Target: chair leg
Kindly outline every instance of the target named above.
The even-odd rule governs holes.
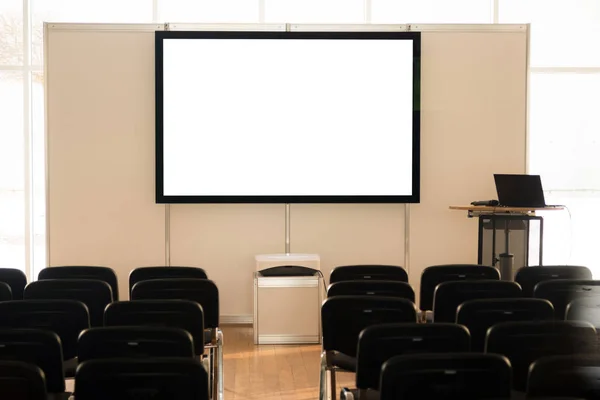
[[[211,400],[215,400],[214,383],[215,379],[214,372],[215,368],[214,357],[214,350],[213,348],[209,348],[208,360],[209,364],[208,377],[209,383],[208,381],[209,387],[209,397]]]
[[[335,372],[335,368],[332,368],[330,371],[331,376],[330,380],[331,384],[331,400],[336,400],[337,395],[336,378]]]
[[[213,349],[213,367],[212,371],[213,375],[212,384],[212,400],[218,400],[219,396],[219,381],[218,377],[220,373],[220,368],[217,361],[217,354],[218,350],[217,349]]]
[[[327,364],[326,353],[324,350],[321,354],[320,373],[320,379],[319,383],[320,385],[319,396],[319,400],[327,400]]]
[[[224,378],[223,345],[224,345],[223,338],[223,333],[219,328],[217,335],[217,341],[218,345],[217,349],[218,359],[218,371],[219,373],[217,377],[218,385],[218,400],[224,400]]]

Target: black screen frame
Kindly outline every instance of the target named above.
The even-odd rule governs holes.
[[[211,204],[234,203],[240,204],[261,203],[286,204],[297,203],[337,203],[341,204],[354,203],[420,203],[420,115],[421,101],[420,97],[421,65],[421,32],[293,32],[241,31],[155,31],[155,38],[155,192],[155,203],[160,204]],[[235,196],[227,195],[219,196],[177,195],[164,195],[163,120],[163,42],[167,39],[275,39],[345,40],[413,40],[413,101],[412,124],[412,195],[288,195],[274,196],[242,195]]]

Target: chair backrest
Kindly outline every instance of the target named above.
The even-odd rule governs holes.
[[[565,316],[565,320],[575,320],[586,321],[590,323],[598,330],[600,330],[600,297],[589,297],[572,300],[567,306]]]
[[[538,321],[534,322],[506,322],[497,324],[488,329],[485,352],[505,355],[510,360],[513,370],[513,388],[518,391],[525,391],[526,387],[528,372],[531,363],[545,356],[584,353],[595,353],[597,346],[596,332],[591,324],[579,321]]]
[[[34,329],[0,329],[0,360],[11,360],[24,362],[35,365],[44,372],[46,384],[47,392],[52,393],[60,393],[65,391],[65,379],[63,367],[63,357],[60,339],[56,333],[50,331]]]
[[[420,291],[420,309],[424,311],[429,311],[433,310],[433,303],[435,288],[441,283],[449,281],[470,280],[477,280],[481,279],[490,280],[500,280],[500,275],[497,269],[489,266],[462,264],[449,264],[447,265],[440,265],[430,266],[424,269],[421,276]]]
[[[357,354],[356,384],[358,389],[369,389],[378,390],[381,370],[383,363],[394,356],[427,353],[454,353],[470,351],[470,339],[468,330],[463,326],[456,324],[446,324],[396,323],[369,326],[360,333],[358,341]]]
[[[390,297],[368,296],[337,296],[326,299],[322,304],[321,311],[323,342],[323,350],[328,351],[338,351],[348,356],[356,357],[358,339],[360,332],[365,328],[372,325],[385,323],[416,322],[417,315],[414,303],[405,299]]]
[[[474,352],[484,352],[486,334],[489,328],[497,323],[515,321],[548,321],[554,319],[554,310],[552,304],[548,301],[543,299],[521,298],[509,298],[507,299],[483,299],[471,300],[463,303],[457,308],[456,323],[466,326],[471,335],[471,347]]]
[[[204,329],[211,329],[219,327],[219,292],[217,286],[213,281],[206,279],[170,278],[172,279],[157,279],[138,282],[134,286],[131,293],[131,300],[160,299],[179,299],[195,301],[201,305],[204,315]]]
[[[405,269],[399,266],[393,265],[364,264],[362,265],[355,265],[337,266],[331,271],[329,283],[331,284],[337,282],[349,280],[386,280],[408,282],[408,275]]]
[[[0,282],[0,301],[5,301],[12,300],[12,292],[11,288],[8,284],[4,282]]]
[[[18,361],[8,361],[0,360],[0,393],[3,399],[36,400],[47,400],[47,394],[44,373],[39,367],[31,364]]]
[[[85,304],[89,310],[90,324],[93,327],[103,326],[103,316],[105,307],[112,302],[112,290],[109,284],[103,281],[98,280],[78,279],[54,279],[50,280],[38,280],[27,285],[24,292],[24,299],[61,299],[78,300]]]
[[[149,399],[208,400],[208,373],[198,360],[189,358],[154,358],[138,359],[99,359],[87,361],[80,364],[77,370],[75,378],[75,390],[77,400],[124,399]]]
[[[90,327],[87,307],[81,302],[73,300],[20,300],[14,301],[0,302],[0,328],[27,328],[47,330],[54,332],[59,336],[62,345],[63,357],[66,360],[74,358],[77,353],[77,340],[80,332]]]
[[[139,282],[147,280],[157,279],[184,278],[208,279],[207,272],[203,269],[198,267],[180,266],[148,266],[144,267],[139,267],[132,270],[129,276],[129,288],[130,294],[134,285]]]
[[[326,296],[331,297],[339,295],[369,295],[404,298],[413,302],[415,299],[415,295],[411,286],[407,282],[393,281],[357,280],[353,281],[342,281],[331,284],[328,288]]]
[[[504,356],[492,354],[453,353],[439,354],[426,354],[399,356],[392,358],[384,363],[381,374],[380,393],[380,400],[414,400],[429,399],[448,400],[452,399],[471,400],[502,398],[510,398],[511,392],[511,367],[509,362]]]
[[[176,357],[195,357],[193,339],[190,333],[180,328],[141,326],[113,326],[109,327],[92,328],[81,333],[78,343],[78,361],[82,362],[94,359],[121,358]]]
[[[190,333],[193,339],[195,352],[198,355],[203,354],[204,342],[204,334],[203,311],[201,306],[197,302],[186,300],[133,300],[129,301],[112,302],[106,309],[104,322],[106,326],[150,326],[180,328]]]
[[[119,298],[118,278],[114,270],[108,267],[100,266],[54,266],[41,270],[38,276],[38,280],[57,279],[85,279],[100,280],[109,284],[112,290],[113,300],[118,302]]]
[[[537,398],[541,396],[574,396],[589,399],[596,399],[600,398],[600,381],[598,378],[600,375],[600,356],[596,354],[578,354],[580,355],[557,356],[545,357],[536,361],[531,365],[528,376],[527,393],[528,398]]]
[[[452,281],[440,283],[436,288],[434,295],[433,317],[435,322],[455,322],[457,309],[463,303],[470,300],[496,298],[515,298],[520,297],[521,293],[520,287],[517,283],[513,282],[494,280],[475,280],[473,281]]]
[[[574,266],[565,265],[561,266],[537,266],[521,267],[517,272],[515,276],[515,281],[521,285],[524,297],[533,297],[534,288],[539,283],[543,281],[557,279],[567,279],[590,280],[592,279],[592,274],[588,267],[580,266]]]
[[[23,299],[23,293],[24,289],[27,284],[27,280],[26,276],[24,272],[18,269],[12,268],[0,268],[0,282],[4,282],[10,286],[13,300],[19,300]]]
[[[583,298],[600,297],[600,281],[591,280],[557,279],[540,282],[534,287],[534,298],[540,298],[547,299],[553,304],[555,311],[555,318],[561,320],[565,319],[566,309],[567,305],[573,300]]]

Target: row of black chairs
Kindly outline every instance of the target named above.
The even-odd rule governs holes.
[[[518,283],[498,280],[471,280],[449,281],[439,283],[434,292],[432,320],[436,322],[455,322],[460,305],[470,300],[479,299],[513,299],[520,298],[524,301],[513,305],[521,304],[526,305],[543,304],[543,302],[527,302],[526,299],[547,300],[553,306],[551,311],[543,305],[531,311],[537,313],[544,318],[548,318],[547,312],[552,311],[556,319],[581,319],[584,314],[596,327],[600,326],[600,281],[572,279],[552,279],[539,282],[533,290],[533,299],[526,295]],[[327,294],[328,298],[343,295],[370,295],[401,298],[414,302],[415,298],[414,292],[408,283],[395,281],[373,280],[337,281],[328,287]],[[464,315],[468,314],[473,306],[462,307]],[[510,302],[505,304],[514,304]]]
[[[393,400],[452,399],[479,400],[484,399],[495,399],[516,400],[521,398],[543,400],[574,400],[579,399],[594,400],[599,399],[597,377],[600,370],[600,356],[580,354],[575,355],[543,357],[532,363],[528,371],[527,388],[525,395],[515,394],[512,390],[513,369],[509,360],[505,357],[497,354],[457,353],[426,353],[395,356],[388,359],[381,365],[381,373],[378,379],[377,391],[369,390],[350,391],[345,389],[342,394],[344,400],[365,399]]]
[[[114,365],[119,364],[122,360],[126,364],[134,359],[147,359],[156,367],[161,363],[151,358],[183,358],[186,365],[191,365],[190,360],[197,360],[193,339],[187,331],[177,328],[139,326],[118,327],[93,328],[85,330],[80,334],[78,342],[78,354],[79,364],[75,375],[78,397],[79,399],[79,377],[88,375],[93,376],[94,367],[87,366],[92,360],[106,360]],[[65,380],[62,347],[59,336],[50,330],[36,329],[2,329],[0,333],[0,359],[23,362],[35,366],[43,373],[44,385],[43,391],[49,394],[52,399],[67,399],[72,394],[65,391]],[[118,390],[112,390],[114,394],[142,388],[156,390],[156,385],[164,385],[154,377],[149,376],[127,384],[128,388],[123,387]],[[111,371],[107,370],[102,374],[111,375],[117,384],[121,378],[127,378],[127,374],[136,373],[136,367],[145,368],[139,362],[129,367],[123,366]],[[205,378],[196,383],[206,392],[202,399],[207,399],[208,375],[204,369]],[[101,384],[101,380],[84,384],[82,398],[87,398],[85,386]],[[0,394],[7,396],[5,388],[0,379]],[[172,374],[173,372],[166,369],[162,373]],[[103,363],[92,364],[99,368]],[[41,388],[34,391],[41,392]]]
[[[43,269],[38,275],[38,280],[59,279],[84,279],[99,280],[107,283],[111,287],[112,296],[115,301],[119,301],[119,287],[117,275],[114,270],[108,267],[100,266],[59,266]],[[136,283],[154,279],[185,278],[208,279],[207,273],[204,269],[197,267],[173,266],[151,266],[147,267],[139,267],[132,270],[129,276],[129,291],[130,295]],[[0,301],[9,300],[19,300],[24,298],[24,291],[27,284],[27,279],[25,274],[20,270],[12,268],[0,268]]]
[[[358,362],[356,376],[356,390],[343,389],[341,396],[345,400],[356,399],[361,400],[379,398],[383,400],[394,399],[456,398],[465,399],[498,398],[516,398],[513,387],[524,386],[527,398],[562,395],[589,398],[598,398],[599,391],[596,377],[585,373],[580,367],[593,368],[596,373],[600,368],[600,356],[585,354],[572,355],[570,350],[561,339],[573,339],[569,334],[581,334],[570,326],[548,325],[540,326],[530,325],[528,330],[540,332],[548,328],[560,337],[536,335],[529,340],[552,338],[546,345],[558,344],[558,348],[552,348],[551,354],[569,354],[536,358],[532,351],[515,358],[516,350],[507,348],[511,343],[504,343],[504,348],[495,348],[493,353],[469,353],[469,335],[464,327],[452,324],[437,325],[411,324],[389,324],[370,327],[361,332],[358,347]],[[512,324],[494,328],[498,331],[516,330]],[[571,377],[561,385],[560,377]],[[508,357],[500,354],[510,350]],[[579,350],[586,350],[583,345]]]
[[[449,264],[443,265],[430,266],[424,269],[421,276],[420,289],[420,299],[419,308],[423,311],[432,311],[434,307],[434,296],[437,286],[442,283],[450,281],[469,280],[500,280],[500,275],[497,269],[489,266],[466,264]],[[522,297],[535,297],[534,290],[537,284],[543,281],[558,279],[564,279],[588,281],[593,279],[589,268],[581,266],[533,266],[520,268],[517,272],[514,280],[521,288]],[[372,280],[404,282],[408,283],[408,275],[405,269],[399,266],[389,265],[351,265],[337,267],[332,270],[329,281],[330,285],[338,282]],[[414,302],[414,292],[412,296]]]

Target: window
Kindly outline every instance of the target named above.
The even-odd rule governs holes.
[[[596,0],[500,0],[498,21],[505,23],[531,22],[531,49],[530,53],[531,75],[530,81],[529,144],[529,173],[541,174],[546,195],[546,203],[568,205],[569,212],[554,211],[545,213],[544,251],[544,264],[576,264],[588,266],[597,280],[600,276],[600,263],[594,253],[596,232],[596,221],[600,221],[600,211],[594,206],[600,203],[600,159],[597,155],[600,148],[600,118],[597,111],[600,100],[600,54],[596,49],[600,48],[600,3]]]
[[[600,53],[597,49],[600,42],[600,0],[500,0],[499,14],[498,18],[500,23],[531,23],[531,40],[530,61],[532,67],[584,67],[593,66],[600,67]]]
[[[0,267],[10,267],[24,270],[25,262],[24,244],[25,240],[25,171],[23,122],[24,118],[23,93],[24,91],[23,72],[19,71],[0,71],[0,226]]]
[[[493,22],[493,5],[491,0],[376,0],[372,0],[371,23],[396,23],[400,24],[419,23],[489,23]]]
[[[164,22],[197,23],[259,23],[259,5],[258,0],[160,0],[159,9],[159,20]]]
[[[364,0],[265,0],[265,22],[272,23],[365,23]]]

